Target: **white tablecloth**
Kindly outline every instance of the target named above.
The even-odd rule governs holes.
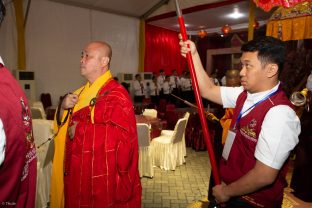
[[[40,208],[47,207],[47,203],[49,202],[50,188],[50,182],[52,170],[53,149],[54,145],[52,141],[45,142],[53,136],[52,129],[53,125],[53,121],[42,119],[33,119],[33,128],[34,138],[37,149],[37,187],[36,204],[36,208]],[[42,143],[47,142],[44,144]]]

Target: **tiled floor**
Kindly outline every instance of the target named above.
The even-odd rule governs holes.
[[[163,208],[202,208],[207,207],[207,192],[210,174],[210,165],[207,151],[197,152],[188,147],[187,149],[186,165],[177,167],[175,171],[164,171],[158,168],[154,168],[155,174],[153,179],[145,178],[141,179],[143,189],[142,194],[142,208],[148,208],[154,207]],[[283,208],[312,208],[312,203],[306,203],[293,196],[290,188],[286,188],[283,203]],[[290,180],[290,174],[287,180]]]
[[[207,152],[196,152],[188,147],[187,150],[186,164],[181,166],[177,167],[175,171],[164,171],[158,168],[154,168],[155,174],[153,179],[145,178],[141,179],[143,189],[142,194],[142,207],[145,208],[155,207],[182,208],[186,208],[188,205],[193,203],[206,197],[210,174],[210,165]]]

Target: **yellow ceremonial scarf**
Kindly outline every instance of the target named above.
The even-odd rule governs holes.
[[[63,172],[65,144],[69,119],[67,119],[66,123],[58,129],[57,123],[55,120],[55,132],[58,132],[57,136],[54,139],[55,152],[54,155],[52,173],[51,182],[50,207],[57,208],[64,208],[64,189]],[[79,95],[78,101],[73,110],[73,114],[74,113],[85,107],[89,106],[91,99],[95,98],[102,87],[112,78],[112,74],[109,70],[98,78],[92,85],[88,82],[83,86],[73,93]],[[94,107],[91,112],[91,121],[94,122]],[[64,120],[68,111],[64,110],[62,121]]]

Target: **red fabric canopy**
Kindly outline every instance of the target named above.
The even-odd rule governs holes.
[[[171,75],[171,71],[175,68],[180,75],[187,65],[185,58],[181,56],[178,36],[177,32],[146,24],[145,27],[145,67],[144,72],[153,72],[157,74],[161,68],[164,70],[166,75]]]
[[[263,9],[265,11],[270,11],[272,7],[279,6],[285,7],[287,8],[292,7],[299,3],[304,2],[312,2],[312,0],[254,0],[255,4],[259,7]]]

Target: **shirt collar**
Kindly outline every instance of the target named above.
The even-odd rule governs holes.
[[[258,102],[259,101],[272,92],[276,91],[278,89],[280,82],[278,84],[271,89],[269,90],[257,93],[251,93],[247,92],[247,97],[246,101],[248,101],[254,103]]]

